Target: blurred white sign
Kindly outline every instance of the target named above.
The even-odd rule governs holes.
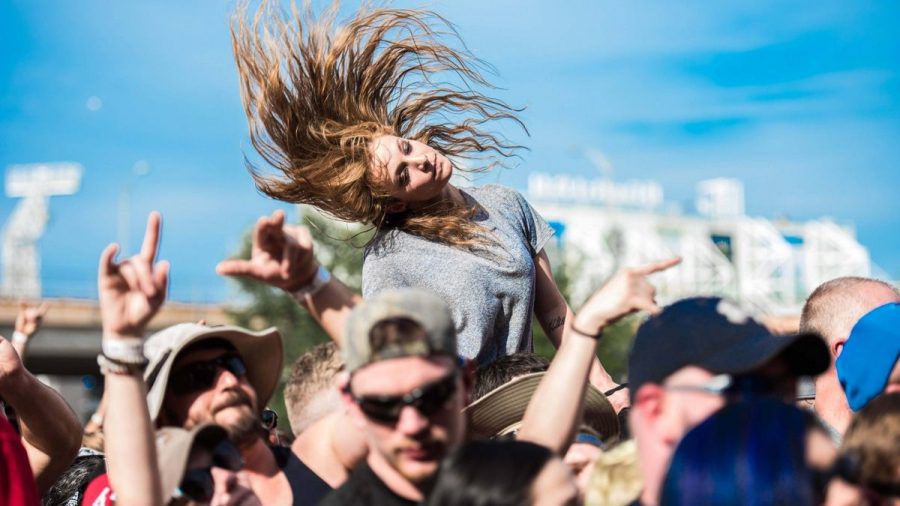
[[[529,198],[537,200],[586,203],[651,210],[661,205],[663,201],[663,187],[655,181],[635,180],[617,182],[607,179],[591,179],[562,175],[552,175],[541,173],[533,173],[529,176],[528,185]]]
[[[26,197],[36,195],[68,195],[76,193],[79,187],[83,168],[79,163],[61,163],[33,164],[10,166],[6,173],[5,190],[6,196],[11,198]]]

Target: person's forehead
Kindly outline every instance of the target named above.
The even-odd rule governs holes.
[[[380,174],[385,175],[390,163],[396,149],[396,143],[397,137],[389,135],[382,135],[374,138],[370,144],[369,149],[372,161],[373,168]]]
[[[401,395],[445,377],[455,368],[455,361],[450,357],[446,356],[424,357],[411,356],[384,360],[367,365],[354,372],[352,378],[352,385],[355,393],[365,395]]]
[[[664,385],[672,385],[676,384],[702,382],[711,379],[715,374],[703,368],[692,365],[688,365],[677,370],[668,376],[663,382]]]

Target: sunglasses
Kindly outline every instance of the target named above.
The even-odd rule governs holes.
[[[220,370],[225,369],[238,378],[243,378],[247,373],[246,365],[239,355],[232,354],[226,354],[211,360],[195,362],[182,367],[170,374],[169,387],[174,394],[181,395],[199,392],[211,388],[214,384]]]
[[[277,428],[278,422],[278,416],[276,412],[270,409],[266,408],[261,414],[261,421],[263,426],[268,430],[272,430]]]
[[[185,497],[197,502],[205,503],[210,501],[214,493],[214,482],[211,472],[212,467],[217,467],[233,471],[239,471],[244,465],[239,451],[234,444],[226,440],[218,444],[213,451],[211,467],[195,468],[186,471],[175,493],[175,497]]]
[[[458,371],[455,371],[444,378],[416,389],[406,394],[398,396],[384,396],[374,395],[356,396],[350,389],[350,382],[344,390],[350,395],[366,416],[374,420],[385,423],[396,423],[400,416],[402,409],[406,406],[412,406],[424,416],[428,417],[437,413],[442,409],[457,390]]]

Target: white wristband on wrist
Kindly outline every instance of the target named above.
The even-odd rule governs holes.
[[[144,363],[146,360],[143,350],[144,341],[140,338],[106,338],[102,340],[102,351],[104,356],[114,361],[132,364]]]
[[[331,273],[324,267],[320,265],[313,279],[307,284],[292,293],[293,297],[300,302],[304,302],[306,298],[314,295],[331,280]]]
[[[29,338],[27,335],[19,331],[14,331],[11,338],[11,343],[21,344],[25,344],[28,342]]]

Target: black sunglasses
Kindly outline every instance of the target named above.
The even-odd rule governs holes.
[[[263,427],[268,430],[272,430],[277,428],[278,422],[278,417],[277,413],[273,410],[267,408],[262,411],[261,416],[261,420]]]
[[[416,389],[406,394],[398,396],[385,396],[373,395],[357,396],[351,391],[349,381],[344,389],[354,400],[366,416],[374,420],[386,423],[396,423],[404,406],[412,406],[425,416],[432,416],[441,410],[457,390],[458,371],[454,371],[444,378]]]
[[[246,365],[239,355],[232,354],[226,354],[211,360],[195,362],[184,366],[171,373],[169,379],[169,387],[174,395],[183,395],[202,391],[212,387],[220,369],[225,369],[238,378],[243,378],[247,373]]]
[[[211,467],[216,467],[236,471],[240,470],[244,465],[239,451],[234,444],[226,440],[218,444],[213,451],[212,462],[210,467],[189,469],[184,474],[177,491],[182,496],[197,502],[205,503],[210,501],[214,493],[214,482],[211,472]]]

